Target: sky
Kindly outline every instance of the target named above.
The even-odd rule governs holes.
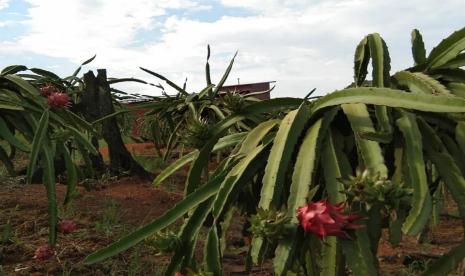
[[[143,67],[164,75],[181,86],[187,77],[187,91],[198,92],[205,86],[205,64],[208,44],[212,45],[210,62],[213,83],[218,82],[234,53],[238,53],[227,84],[276,81],[276,87],[271,97],[303,97],[314,88],[321,95],[345,87],[353,80],[353,54],[356,46],[366,34],[379,32],[388,45],[392,62],[392,74],[412,65],[410,45],[410,31],[415,28],[421,30],[428,52],[444,38],[456,30],[465,26],[465,0],[393,0],[389,1],[363,0],[177,0],[0,0],[0,67],[18,64],[50,70],[63,77],[70,76],[81,63],[96,54],[96,59],[84,68],[83,72],[100,68],[106,68],[110,77],[136,77],[152,83],[166,84],[139,69]],[[155,87],[127,82],[117,87],[128,92],[160,95],[160,90]]]

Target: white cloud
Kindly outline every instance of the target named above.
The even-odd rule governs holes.
[[[7,8],[9,5],[9,0],[0,0],[0,10]]]
[[[17,48],[55,57],[65,57],[77,63],[94,54],[98,55],[94,65],[108,68],[112,76],[133,76],[159,82],[137,68],[143,66],[163,74],[180,83],[188,76],[190,88],[201,89],[205,79],[203,71],[207,44],[211,44],[213,54],[211,60],[214,78],[218,80],[236,49],[240,51],[229,82],[235,83],[238,77],[243,82],[278,80],[275,96],[303,96],[315,86],[320,93],[343,87],[351,82],[353,51],[361,38],[370,32],[380,32],[390,46],[394,70],[410,65],[409,33],[412,28],[421,28],[429,49],[452,31],[463,26],[463,0],[450,0],[439,2],[431,0],[395,1],[342,0],[320,1],[290,0],[285,1],[271,0],[221,0],[224,5],[244,8],[253,11],[253,15],[242,17],[223,17],[213,22],[204,22],[199,19],[191,19],[170,15],[170,9],[187,8],[207,11],[212,7],[188,0],[166,1],[137,0],[130,3],[120,0],[72,1],[28,0],[33,6],[29,11],[29,32],[16,41]],[[155,39],[139,47],[132,46],[140,31],[159,36]]]
[[[127,1],[92,1],[88,0],[80,1],[28,0],[33,7],[29,9],[29,18],[27,22],[31,28],[28,34],[19,40],[20,45],[34,47],[40,53],[72,58],[74,60],[76,56],[84,53],[88,55],[95,52],[100,52],[113,47],[123,48],[132,42],[137,31],[149,29],[154,25],[154,17],[164,15],[166,7],[173,7],[177,5],[168,1],[160,2],[147,0],[135,1],[129,5]]]

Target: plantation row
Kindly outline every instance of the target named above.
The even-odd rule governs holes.
[[[400,243],[403,235],[420,235],[436,224],[446,196],[450,194],[457,205],[460,218],[465,219],[465,70],[465,27],[444,39],[427,56],[421,34],[416,29],[412,33],[413,66],[391,75],[389,51],[379,34],[366,35],[356,48],[354,62],[354,82],[345,88],[322,97],[280,98],[260,101],[253,96],[219,92],[233,66],[234,58],[216,85],[211,81],[208,49],[206,68],[206,87],[198,93],[191,93],[155,72],[140,68],[164,81],[179,93],[155,97],[137,108],[147,110],[141,122],[142,139],[153,143],[159,155],[168,161],[180,147],[192,150],[178,158],[154,178],[153,185],[159,185],[182,167],[189,166],[184,192],[184,199],[171,209],[145,226],[88,256],[83,262],[90,264],[103,261],[154,235],[162,243],[171,245],[165,249],[173,254],[166,275],[189,271],[201,274],[221,275],[227,229],[239,214],[248,218],[244,228],[253,237],[246,257],[248,270],[271,257],[275,274],[284,275],[289,272],[311,275],[334,275],[342,273],[357,275],[377,275],[379,268],[377,255],[382,229],[388,228],[392,245]],[[131,156],[124,147],[122,136],[126,131],[131,110],[120,104],[120,100],[135,97],[110,87],[114,82],[133,81],[153,85],[137,79],[110,79],[102,69],[96,77],[90,72],[79,78],[80,66],[72,76],[62,78],[45,70],[16,65],[5,68],[0,75],[0,159],[10,175],[25,173],[27,184],[40,177],[47,189],[49,224],[49,245],[37,249],[36,258],[45,259],[53,253],[58,231],[68,233],[74,230],[73,222],[58,219],[55,190],[58,174],[66,177],[67,191],[63,205],[73,201],[78,181],[100,175],[107,169],[97,149],[102,138],[108,144],[110,153],[109,169],[114,174],[128,173],[152,178]],[[465,241],[429,266],[426,275],[448,275],[465,257]],[[202,262],[194,257],[201,228],[206,227],[208,232]],[[29,155],[27,168],[22,172],[15,168],[14,159],[18,150]],[[214,153],[224,157],[214,170],[208,169]],[[177,233],[165,230],[180,219],[184,222]],[[372,76],[367,80],[370,61]]]

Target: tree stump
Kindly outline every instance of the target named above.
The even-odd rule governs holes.
[[[87,121],[91,122],[102,118],[115,112],[109,84],[108,85],[106,69],[97,69],[97,78],[91,70],[84,75],[84,80],[85,90],[82,96],[81,105],[80,109]],[[110,164],[109,168],[111,173],[118,174],[129,172],[130,175],[137,175],[142,177],[146,177],[150,174],[144,168],[135,161],[125,146],[121,136],[121,132],[115,117],[111,117],[101,122],[102,137],[108,145]],[[95,161],[96,169],[103,165],[103,158],[94,156],[91,162]],[[98,141],[93,137],[92,142],[98,146]]]

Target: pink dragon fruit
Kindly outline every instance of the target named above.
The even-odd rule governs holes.
[[[62,233],[63,234],[68,234],[73,232],[77,229],[77,225],[74,221],[70,220],[62,220],[58,225],[58,232]]]
[[[35,259],[39,261],[44,261],[52,257],[54,254],[55,253],[53,249],[50,245],[42,245],[36,249],[34,256],[34,260]]]
[[[70,98],[66,93],[56,92],[52,92],[48,97],[48,103],[49,107],[54,108],[54,107],[58,108],[63,107],[68,107],[70,104]]]
[[[328,236],[335,236],[352,239],[346,230],[354,230],[363,227],[363,225],[353,223],[353,222],[362,218],[361,216],[355,215],[343,215],[342,212],[344,208],[344,203],[333,205],[326,200],[322,200],[317,202],[312,202],[302,207],[298,208],[297,212],[300,223],[304,230],[307,232],[313,233],[321,238]]]

